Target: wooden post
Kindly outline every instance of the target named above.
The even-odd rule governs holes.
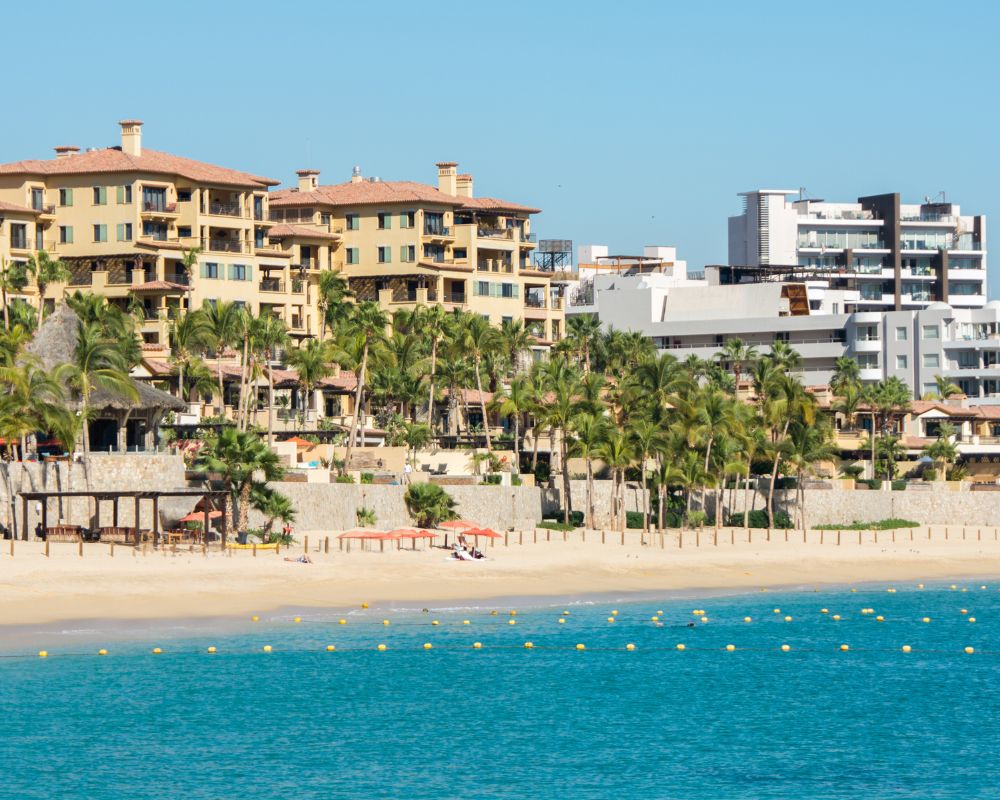
[[[117,497],[112,498],[113,512],[112,523],[113,521],[113,526],[117,528],[119,525],[119,498]]]
[[[152,499],[153,507],[153,520],[152,525],[154,548],[159,546],[159,527],[158,504],[158,496],[154,495]]]
[[[78,556],[81,557],[83,556],[83,542],[82,537],[81,537],[78,542]],[[12,548],[12,553],[13,551],[13,546]]]
[[[49,557],[49,542],[48,538],[46,538],[44,544],[44,555],[45,557]]]
[[[892,531],[892,543],[894,543],[895,545],[896,539],[896,531],[894,528]]]
[[[257,556],[257,546],[255,541],[253,544],[252,542],[252,554],[254,558]]]
[[[966,539],[966,527],[963,526],[962,531],[962,540],[965,541]]]
[[[136,543],[137,545],[139,543],[141,535],[140,516],[140,498],[137,494],[134,498],[134,513],[133,524],[135,529]]]
[[[683,529],[679,530],[679,535],[678,539],[679,549],[683,548]]]
[[[508,532],[505,531],[504,536],[504,546],[507,547],[509,546]]]
[[[10,540],[10,546],[9,550],[10,552],[10,556],[13,557],[14,555],[14,545],[15,539],[13,535],[12,536]]]
[[[601,532],[601,541],[602,545],[605,544],[606,540],[606,531],[602,529]]]
[[[326,535],[324,543],[324,553],[327,554],[329,553],[329,549],[330,537]]]
[[[878,542],[878,529],[873,529],[874,542],[877,546]]]
[[[339,549],[342,553],[344,550],[344,539],[338,537]]]
[[[280,542],[276,542],[275,545],[275,551],[276,555],[278,555],[280,550]]]
[[[624,528],[621,532],[621,545],[624,546],[625,544],[625,532]]]
[[[523,545],[523,530],[518,531],[519,541],[519,545]]]
[[[304,536],[304,553],[308,554],[309,550],[309,540],[308,536]]]
[[[837,532],[837,545],[840,546],[841,544],[841,532],[839,529]]]
[[[551,529],[546,529],[546,542],[550,542],[551,540]]]
[[[914,530],[911,526],[909,533],[910,531],[910,541],[912,542],[914,539]]]
[[[931,539],[931,528],[929,525],[927,528],[927,536],[929,542]]]
[[[821,546],[824,544],[825,540],[825,532],[822,528],[820,531],[820,542]]]
[[[207,548],[207,544],[203,539],[202,546],[202,550],[203,556],[207,558],[208,552]]]
[[[981,533],[981,528],[980,528],[978,529],[977,530],[977,541],[981,541],[982,540]]]
[[[22,524],[23,528],[22,533],[22,539],[28,542],[29,534],[28,499],[22,496]]]
[[[47,521],[47,515],[48,499],[47,497],[42,500],[41,520],[42,528],[46,535],[46,543],[47,541],[47,530],[48,526]]]
[[[586,544],[586,533],[587,529],[585,527],[581,529],[582,533],[582,542]]]
[[[718,529],[715,530],[714,539],[714,546],[718,547]]]
[[[945,540],[948,541],[949,537],[949,529],[947,525],[945,528]]]
[[[735,529],[731,528],[730,533],[731,531],[731,545],[735,545]]]
[[[230,532],[229,527],[229,521],[227,515],[223,514],[223,518],[221,542],[221,549],[224,553],[226,549],[227,538]],[[225,498],[223,498],[223,511],[224,513],[225,502]]]
[[[537,545],[538,534],[538,530],[536,527],[533,532],[533,543]]]
[[[858,544],[861,545],[862,543],[862,539],[863,533],[860,529],[858,532]]]

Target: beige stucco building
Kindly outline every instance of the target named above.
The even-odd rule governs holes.
[[[548,273],[535,269],[531,261],[536,239],[531,230],[531,217],[538,209],[502,200],[474,197],[472,175],[458,173],[455,162],[440,162],[436,186],[410,181],[389,181],[363,177],[357,167],[348,182],[322,186],[317,170],[299,170],[297,188],[275,191],[270,196],[271,220],[277,223],[269,233],[290,251],[294,263],[309,263],[318,258],[321,266],[343,272],[357,300],[376,300],[389,312],[430,303],[481,314],[498,326],[503,320],[522,319],[539,341],[539,348],[561,338],[564,332],[561,289],[554,289]],[[334,237],[328,244],[321,237]]]

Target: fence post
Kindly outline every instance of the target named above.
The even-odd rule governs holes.
[[[841,532],[839,529],[837,532],[837,545],[840,546],[841,544]]]
[[[49,541],[47,537],[46,538],[44,546],[44,553],[45,557],[49,557]]]
[[[253,544],[252,542],[252,553],[253,557],[257,557],[257,546],[255,541]]]
[[[679,549],[683,549],[683,529],[679,530],[679,537],[678,541],[679,545]]]
[[[82,536],[78,542],[78,553],[79,557],[83,557],[83,543]],[[12,540],[11,551],[12,556],[13,554],[13,542]]]
[[[329,553],[329,545],[330,537],[326,535],[324,542],[324,553],[327,554]]]

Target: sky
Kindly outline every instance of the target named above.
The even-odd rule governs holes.
[[[1000,220],[998,145],[1000,57],[996,49],[1000,4],[975,0],[961,3],[899,2],[589,2],[312,2],[54,2],[46,3],[43,22],[32,3],[13,4],[4,10],[4,124],[0,126],[0,161],[50,156],[56,144],[100,147],[119,144],[118,119],[144,119],[143,145],[295,183],[295,169],[318,168],[324,183],[347,181],[355,164],[368,176],[436,183],[435,161],[454,160],[475,178],[475,192],[540,207],[533,229],[542,238],[572,239],[575,244],[607,244],[613,253],[639,253],[644,244],[675,245],[692,270],[727,259],[727,217],[739,212],[738,192],[756,188],[805,188],[809,196],[841,201],[896,190],[907,203],[943,192],[964,210]],[[990,296],[1000,298],[1000,259],[991,270]]]

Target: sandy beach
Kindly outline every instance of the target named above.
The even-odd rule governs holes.
[[[584,543],[579,535],[539,532],[537,544],[532,533],[510,534],[508,547],[502,538],[485,549],[489,559],[475,562],[450,561],[445,549],[363,551],[341,552],[333,539],[329,554],[322,552],[324,533],[310,534],[310,565],[285,561],[302,553],[301,543],[281,553],[240,551],[229,554],[163,550],[144,554],[119,546],[112,556],[107,545],[85,545],[82,558],[74,544],[52,544],[47,558],[42,543],[17,542],[13,557],[6,542],[0,559],[0,624],[22,625],[74,619],[119,619],[196,618],[265,612],[283,607],[330,608],[401,601],[437,602],[519,596],[573,596],[593,593],[698,589],[755,589],[793,586],[956,579],[1000,575],[1000,546],[995,529],[960,529],[935,528],[929,541],[926,528],[908,531],[879,532],[877,544],[872,533],[843,532],[839,546],[836,532],[811,531],[805,544],[801,532],[774,532],[769,542],[759,530],[748,543],[744,530],[721,530],[717,546],[713,531],[685,534],[682,548],[675,533],[640,544],[638,533],[629,532],[624,546],[619,535],[590,533]]]

